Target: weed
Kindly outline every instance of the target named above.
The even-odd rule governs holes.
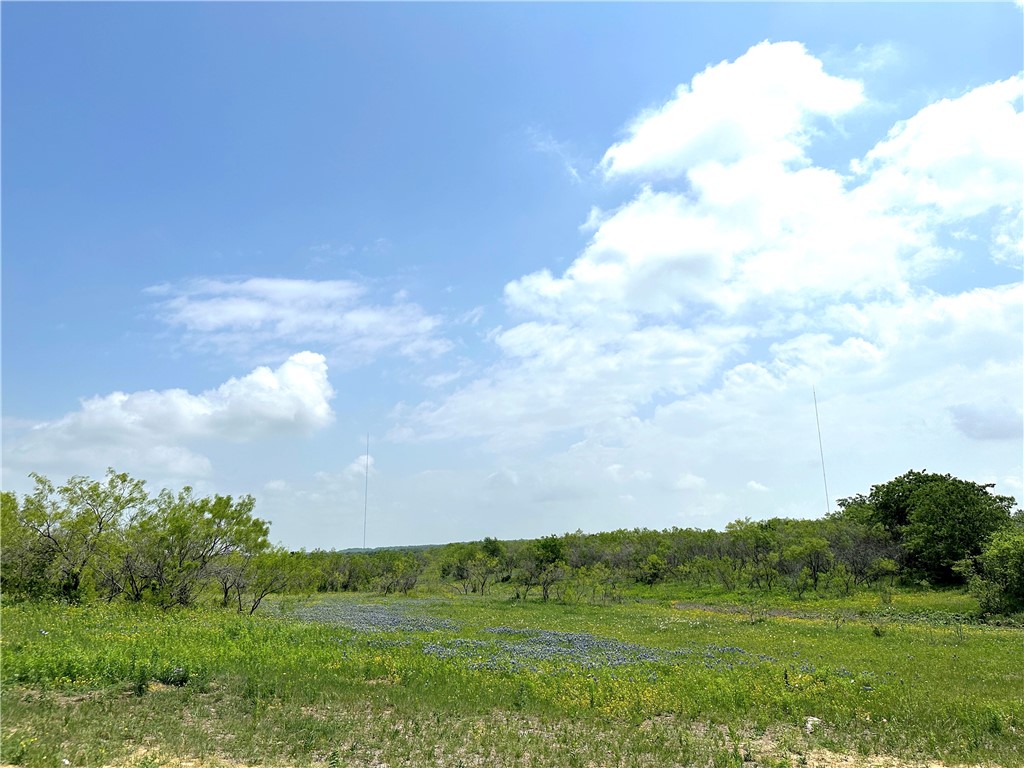
[[[75,765],[116,764],[117,750],[154,746],[149,755],[222,753],[231,760],[306,765],[317,755],[330,766],[356,764],[516,764],[771,765],[810,740],[828,739],[839,750],[971,763],[1021,764],[1018,737],[1024,724],[1020,629],[987,627],[967,633],[952,600],[923,596],[949,615],[897,621],[834,604],[751,624],[746,606],[669,606],[655,602],[596,606],[486,600],[393,600],[375,603],[343,596],[294,604],[295,616],[276,610],[251,617],[204,609],[168,613],[116,604],[82,607],[23,605],[3,606],[2,751],[6,762],[50,766],[69,742],[81,746]],[[777,732],[782,753],[755,754],[750,733]],[[802,730],[808,716],[821,722],[809,735]],[[161,682],[159,695],[143,695]]]
[[[134,674],[132,681],[132,693],[137,696],[141,696],[147,692],[149,688],[149,678],[147,670],[143,667],[139,667]]]

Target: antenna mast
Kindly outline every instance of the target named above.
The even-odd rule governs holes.
[[[368,493],[369,459],[369,441],[370,437],[368,431],[366,443],[365,466],[364,500],[364,515],[363,538],[363,549],[366,549],[367,512],[368,506]]]
[[[815,389],[812,385],[812,394],[814,401],[815,413],[819,445],[826,504],[826,515],[831,512],[831,508],[830,497],[828,489],[824,458],[819,416]]]

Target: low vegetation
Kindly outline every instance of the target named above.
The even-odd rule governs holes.
[[[251,499],[197,498],[189,490],[150,497],[139,481],[111,472],[103,483],[76,477],[58,489],[39,477],[36,494],[20,499],[4,493],[0,762],[32,766],[282,765],[303,766],[740,766],[976,764],[1024,766],[1024,630],[1020,626],[1022,521],[1011,500],[950,477],[911,473],[841,504],[838,514],[820,521],[737,521],[723,532],[683,530],[569,534],[521,542],[481,542],[381,552],[288,552],[269,546],[267,524],[254,517]],[[978,505],[959,527],[934,511],[944,486],[955,504]]]

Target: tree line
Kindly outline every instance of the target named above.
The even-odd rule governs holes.
[[[110,470],[103,482],[75,476],[58,488],[41,475],[33,475],[36,490],[20,499],[5,491],[0,546],[0,587],[6,596],[68,600],[117,599],[168,606],[193,604],[201,594],[214,594],[222,605],[252,613],[271,592],[375,591],[382,594],[405,593],[424,585],[466,595],[501,591],[511,598],[595,602],[615,600],[634,585],[676,584],[752,593],[784,591],[798,598],[814,593],[845,594],[879,584],[969,585],[985,612],[1004,613],[1024,609],[1024,516],[1012,497],[993,494],[992,486],[915,470],[837,503],[837,511],[821,519],[736,520],[720,531],[676,527],[668,530],[629,529],[589,534],[579,532],[515,541],[485,540],[442,545],[349,552],[328,551],[290,552],[270,544],[268,523],[254,516],[253,497],[196,497],[191,489],[148,495],[143,482]]]
[[[269,524],[253,515],[255,500],[249,495],[235,500],[230,496],[197,497],[189,486],[174,494],[167,489],[152,497],[142,481],[109,469],[103,482],[76,475],[58,488],[43,475],[33,474],[36,489],[19,500],[14,493],[3,492],[0,528],[0,588],[7,597],[58,599],[74,603],[97,599],[152,603],[164,607],[191,605],[203,592],[215,588],[222,604],[253,613],[266,595],[287,588],[299,563],[286,550],[269,544]]]

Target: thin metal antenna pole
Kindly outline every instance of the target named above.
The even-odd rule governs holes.
[[[363,538],[363,549],[366,548],[367,513],[368,505],[368,488],[369,466],[369,432],[367,435],[365,461],[365,473],[364,496],[364,515]]]
[[[812,394],[814,401],[815,413],[819,446],[826,503],[826,515],[831,512],[831,508],[830,497],[827,484],[827,479],[825,467],[823,448],[816,396],[815,388],[812,385]]]

